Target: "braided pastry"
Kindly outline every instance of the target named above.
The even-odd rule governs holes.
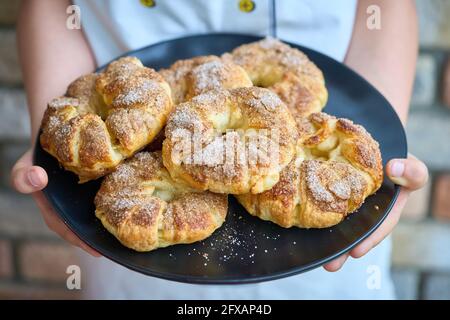
[[[163,156],[164,164],[174,179],[185,183],[199,190],[208,190],[219,193],[243,194],[248,192],[257,193],[270,189],[278,180],[280,171],[290,162],[294,155],[297,130],[293,119],[284,103],[272,92],[264,88],[250,87],[228,90],[212,91],[195,97],[190,101],[177,106],[170,116],[165,131],[166,139],[163,143]]]
[[[204,239],[212,234],[224,222],[227,211],[227,196],[205,192],[195,192],[187,187],[174,182],[163,165],[160,152],[142,152],[118,166],[116,170],[105,178],[95,198],[96,215],[108,231],[114,235],[122,244],[137,251],[150,251],[162,247],[184,243],[190,243]]]
[[[242,45],[234,49],[231,53],[227,53],[223,55],[223,59],[232,61],[245,69],[249,75],[254,85],[267,88],[277,93],[281,99],[285,102],[294,116],[306,116],[312,113],[321,111],[327,101],[328,96],[323,75],[319,68],[312,62],[308,58],[305,54],[298,50],[273,38],[267,38],[253,43]]]
[[[169,114],[173,108],[170,87],[158,73],[152,69],[144,67],[138,59],[133,57],[126,57],[111,63],[104,72],[83,76],[73,82],[68,88],[66,96],[54,99],[49,104],[42,121],[40,141],[43,148],[57,159],[67,169],[77,174],[81,183],[100,177],[111,171],[124,159],[130,156],[153,140],[165,123]]]
[[[362,126],[357,125],[346,119],[337,119],[324,113],[315,113],[306,118],[297,118],[300,138],[296,158],[282,171],[280,180],[272,189],[257,195],[252,194],[238,195],[237,199],[247,210],[251,214],[273,222],[283,227],[321,228],[333,226],[341,221],[350,213],[358,209],[362,204],[366,197],[374,193],[381,185],[383,178],[381,155],[378,144]]]
[[[242,87],[249,87],[253,84],[244,69],[230,61],[226,61],[216,56],[211,55],[207,56],[201,56],[175,62],[169,69],[162,69],[159,72],[171,86],[173,99],[176,104],[189,100],[193,97],[213,89],[230,89]]]

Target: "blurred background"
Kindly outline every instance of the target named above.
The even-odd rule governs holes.
[[[420,50],[410,116],[407,127],[410,152],[426,162],[430,170],[431,178],[426,188],[415,193],[411,196],[401,221],[393,233],[392,273],[398,299],[450,299],[450,18],[450,0],[417,0],[420,29]],[[15,24],[19,0],[0,0],[0,234],[0,299],[30,298],[35,299],[77,299],[77,292],[66,290],[67,265],[78,264],[73,249],[48,230],[31,198],[17,194],[9,187],[9,172],[16,159],[28,148],[29,127],[25,96],[17,56],[15,37]]]

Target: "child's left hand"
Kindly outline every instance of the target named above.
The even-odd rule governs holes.
[[[389,161],[386,167],[386,174],[393,182],[401,186],[401,191],[391,211],[385,220],[376,231],[361,243],[347,253],[324,265],[324,269],[331,272],[338,271],[344,264],[348,257],[359,258],[363,256],[376,246],[386,237],[390,234],[398,222],[409,195],[413,191],[420,189],[425,185],[428,179],[428,171],[426,165],[415,157],[411,155],[406,159],[393,159]]]

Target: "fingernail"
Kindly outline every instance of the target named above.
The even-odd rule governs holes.
[[[405,169],[405,166],[403,162],[399,161],[395,161],[391,166],[391,177],[402,177],[404,173]]]
[[[27,178],[28,178],[30,184],[34,187],[40,187],[41,183],[40,184],[40,179],[37,173],[33,170],[29,170],[27,174]]]

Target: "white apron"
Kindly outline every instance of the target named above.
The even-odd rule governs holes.
[[[98,65],[102,65],[127,51],[165,40],[188,35],[212,32],[229,32],[277,36],[281,39],[300,44],[326,54],[339,61],[343,61],[351,38],[356,9],[356,0],[329,1],[325,0],[155,0],[75,0],[73,4],[80,5],[82,27],[93,51]],[[84,298],[105,299],[373,299],[390,299],[394,297],[390,274],[390,239],[386,241],[359,260],[349,259],[340,272],[330,273],[320,268],[301,275],[259,284],[222,286],[214,285],[194,285],[177,283],[145,276],[129,270],[103,258],[93,258],[80,251],[82,279],[82,293]]]

